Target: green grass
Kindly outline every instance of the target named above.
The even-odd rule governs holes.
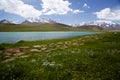
[[[14,44],[9,44],[9,48],[12,47],[17,47],[25,45],[32,46],[40,44],[41,45],[48,45],[52,43],[56,44],[59,42],[65,43],[66,41],[70,41],[71,43],[67,45],[69,47],[66,49],[62,49],[60,48],[64,46],[63,45],[50,53],[47,53],[43,51],[42,53],[27,52],[27,54],[30,56],[26,58],[17,58],[16,60],[4,63],[0,63],[0,79],[3,80],[14,80],[12,79],[19,80],[119,80],[120,78],[120,32],[110,32],[108,33],[104,33],[91,35],[78,37],[71,38],[65,39],[49,40],[45,41],[27,42],[21,42]],[[7,45],[3,44],[1,47],[2,49],[4,48],[8,48]],[[84,43],[84,45],[79,45],[82,43]],[[53,46],[52,48],[57,48]],[[76,43],[78,44],[73,44]]]

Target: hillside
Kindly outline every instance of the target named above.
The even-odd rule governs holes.
[[[97,31],[102,30],[97,26],[92,26],[88,27],[90,26],[85,27],[87,26],[77,27],[73,27],[63,24],[58,23],[50,24],[46,23],[44,24],[34,25],[30,25],[16,24],[0,24],[0,32],[18,32],[22,31],[20,32],[31,31],[92,31],[90,30],[94,31]]]
[[[71,28],[70,27],[66,25],[56,24],[44,24],[33,26],[28,25],[14,24],[0,24],[0,32],[8,32],[17,31],[15,32],[20,31],[67,31],[68,29],[68,32]]]

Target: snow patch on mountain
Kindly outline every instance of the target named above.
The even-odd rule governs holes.
[[[43,18],[30,18],[26,20],[32,23],[36,22],[37,23],[49,23],[49,20],[47,20]]]
[[[41,24],[46,24],[44,23],[52,24],[57,23],[57,22],[50,19],[38,18],[40,17],[36,18],[30,18],[26,20],[23,22],[21,23],[23,24],[30,25],[28,24],[33,25],[35,25],[38,24],[36,25]]]

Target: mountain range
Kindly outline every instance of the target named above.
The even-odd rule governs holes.
[[[104,30],[120,30],[120,23],[109,22],[105,21],[95,21],[93,22],[81,22],[83,23],[73,25],[73,27],[77,27],[90,26],[94,26],[92,27],[96,26]]]
[[[29,25],[38,25],[48,23],[48,24],[52,24],[57,23],[57,22],[50,19],[38,18],[32,18],[28,19],[18,24]],[[0,24],[17,24],[6,19],[3,20],[2,21],[1,19]]]
[[[120,30],[120,24],[118,23],[109,22],[105,21],[95,21],[93,22],[83,22],[79,24],[72,25],[71,27],[73,27],[77,29],[92,30]],[[54,24],[52,25],[56,24],[62,26],[62,25],[67,26],[69,25],[65,25],[61,23],[59,23],[53,20],[49,19],[40,18],[36,18],[34,19],[28,19],[22,22],[23,23],[16,24],[10,21],[5,19],[0,21],[0,24],[10,24],[21,25],[34,26],[38,26],[44,24],[48,24],[46,25]]]

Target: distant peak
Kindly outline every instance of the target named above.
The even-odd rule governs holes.
[[[0,21],[0,23],[6,24],[11,23],[9,20],[4,19]]]

